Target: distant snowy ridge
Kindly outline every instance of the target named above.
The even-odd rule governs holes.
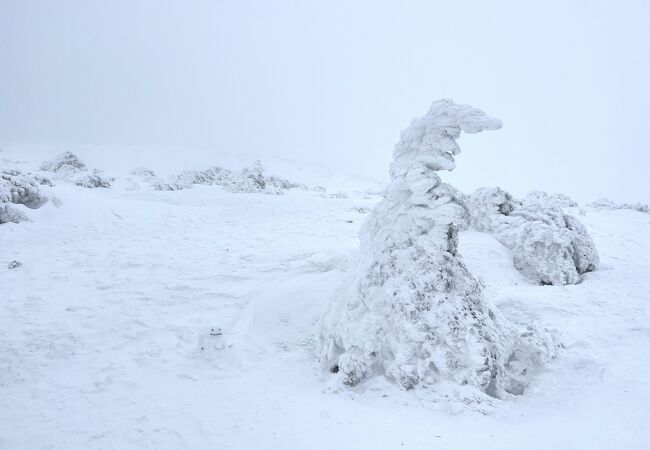
[[[520,201],[515,199],[507,192],[498,188],[480,188],[468,196],[468,203],[471,213],[470,223],[472,228],[493,233],[500,242],[511,251],[514,266],[528,278],[538,283],[558,285],[575,284],[580,281],[580,275],[597,269],[599,265],[599,256],[592,239],[587,230],[577,218],[564,212],[562,208],[576,206],[575,202],[563,195],[549,195],[541,191],[533,192]]]
[[[450,185],[441,182],[438,170],[453,170],[460,148],[456,142],[462,131],[473,133],[501,128],[501,122],[468,105],[458,105],[449,99],[433,102],[427,114],[413,121],[402,133],[393,153],[394,161],[390,169],[391,181],[385,197],[369,215],[360,233],[361,242],[359,258],[347,279],[334,296],[323,316],[319,337],[322,366],[348,385],[355,385],[376,375],[384,375],[405,389],[422,388],[442,389],[443,385],[464,386],[494,397],[522,394],[536,369],[555,356],[557,345],[549,333],[533,325],[521,331],[513,324],[502,318],[484,295],[482,282],[470,273],[458,251],[458,231],[466,227],[469,217],[462,194]]]
[[[608,210],[614,210],[627,209],[645,213],[650,213],[650,205],[641,203],[640,202],[634,203],[617,203],[609,199],[605,198],[601,198],[585,206],[587,206],[592,208]]]

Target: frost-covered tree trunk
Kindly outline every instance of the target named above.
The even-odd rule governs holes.
[[[353,385],[374,374],[383,374],[396,381],[405,389],[440,382],[474,386],[491,395],[498,396],[509,390],[517,390],[506,366],[512,353],[511,330],[504,328],[483,295],[482,284],[469,272],[457,251],[459,230],[467,225],[468,213],[461,196],[453,187],[440,181],[438,170],[453,170],[460,149],[456,142],[462,131],[473,133],[501,128],[500,120],[486,116],[481,110],[447,100],[433,102],[427,115],[413,121],[403,133],[394,150],[394,161],[390,169],[391,181],[385,197],[371,213],[362,229],[359,259],[350,276],[332,300],[324,315],[320,334],[321,362],[329,370],[341,374],[346,384]]]

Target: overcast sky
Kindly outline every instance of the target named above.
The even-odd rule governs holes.
[[[502,130],[461,138],[462,155],[457,158],[458,169],[447,178],[464,190],[497,184],[518,194],[534,188],[566,192],[583,201],[606,195],[621,200],[650,200],[649,162],[650,98],[650,2],[628,0],[611,2],[551,0],[542,2],[500,1],[344,2],[274,1],[0,0],[0,144],[136,144],[190,146],[325,162],[348,172],[384,177],[400,130],[414,117],[423,114],[433,100],[446,97],[478,107],[505,122]]]

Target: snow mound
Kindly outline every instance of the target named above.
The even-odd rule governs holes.
[[[484,295],[482,282],[470,273],[458,251],[458,230],[466,227],[470,216],[461,193],[442,181],[436,171],[453,169],[460,149],[456,142],[462,131],[473,133],[501,128],[501,122],[470,106],[456,104],[450,100],[441,100],[433,103],[427,115],[414,120],[403,133],[393,152],[394,160],[390,170],[391,181],[384,198],[369,215],[361,231],[361,244],[358,258],[346,280],[332,299],[323,316],[319,336],[321,362],[324,368],[337,374],[344,384],[355,385],[370,377],[381,374],[397,382],[402,388],[431,387],[450,383],[470,387],[494,397],[505,397],[523,392],[527,383],[526,376],[555,355],[556,344],[532,326],[521,332],[512,324],[501,318]]]
[[[471,213],[470,223],[474,230],[492,232],[498,241],[510,250],[513,260],[513,265],[529,279],[541,284],[563,285],[579,283],[580,275],[597,269],[599,262],[599,256],[592,238],[582,223],[575,217],[563,211],[562,206],[570,206],[576,204],[567,197],[537,192],[531,193],[520,201],[515,199],[507,192],[498,188],[480,188],[468,197],[468,203]]]
[[[28,218],[24,210],[20,205],[32,209],[38,209],[48,201],[48,197],[43,194],[39,187],[43,184],[47,184],[48,179],[42,178],[38,178],[28,174],[23,174],[18,171],[9,170],[0,172],[0,223],[14,222],[15,223],[26,220]]]
[[[72,174],[86,170],[86,165],[73,153],[69,151],[66,151],[53,159],[42,163],[41,168],[42,170],[50,172],[66,174]]]
[[[640,212],[646,213],[650,213],[650,205],[641,203],[639,202],[631,204],[629,203],[617,203],[613,201],[606,198],[602,198],[586,205],[595,209],[614,210],[627,209],[634,210]]]

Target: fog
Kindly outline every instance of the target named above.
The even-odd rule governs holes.
[[[437,2],[137,1],[51,1],[1,0],[0,9],[0,144],[102,145],[94,151],[110,152],[110,145],[175,146],[319,162],[334,169],[366,176],[385,177],[394,143],[411,118],[424,113],[433,100],[444,97],[471,104],[503,120],[502,130],[462,138],[457,170],[447,178],[464,190],[495,184],[519,194],[534,188],[565,192],[584,202],[602,196],[625,201],[650,200],[648,129],[650,125],[650,3],[643,1],[588,1],[504,2],[462,1]]]

